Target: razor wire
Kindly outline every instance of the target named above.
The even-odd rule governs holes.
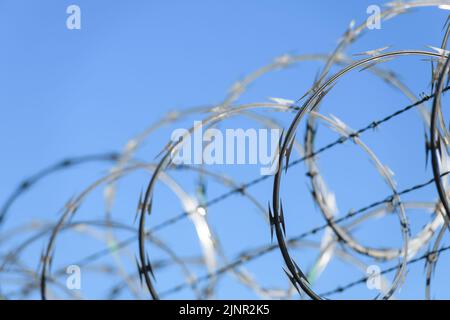
[[[426,260],[427,264],[425,297],[429,300],[433,272],[438,262],[439,254],[447,251],[448,247],[441,244],[447,229],[450,212],[448,203],[447,178],[450,168],[447,146],[450,142],[441,106],[442,96],[450,87],[445,85],[450,67],[446,45],[450,27],[447,27],[442,46],[434,51],[406,50],[383,52],[386,48],[364,53],[368,57],[361,60],[349,59],[341,52],[362,34],[365,24],[355,28],[352,23],[331,55],[284,55],[236,83],[223,101],[217,105],[193,108],[183,111],[171,113],[129,141],[122,152],[92,155],[65,159],[25,179],[6,200],[0,212],[0,241],[7,251],[0,253],[0,277],[16,274],[23,276],[14,293],[5,293],[1,284],[0,295],[5,298],[25,297],[38,291],[43,299],[59,297],[51,288],[58,288],[72,298],[80,298],[59,282],[64,276],[64,268],[51,272],[55,251],[61,247],[55,243],[63,232],[73,231],[87,238],[100,239],[108,248],[93,253],[74,263],[90,272],[100,272],[119,279],[106,297],[115,297],[127,288],[134,298],[146,298],[145,287],[152,298],[167,297],[189,287],[197,299],[214,298],[220,278],[227,274],[262,298],[292,298],[298,292],[302,298],[319,299],[343,292],[369,280],[367,276],[318,295],[313,288],[312,280],[324,272],[335,257],[362,270],[366,267],[365,258],[382,261],[401,259],[400,263],[382,270],[379,276],[395,272],[393,280],[382,278],[383,283],[376,298],[392,298],[404,281],[407,266]],[[173,164],[171,157],[198,128],[194,125],[180,142],[168,143],[158,155],[156,163],[149,163],[137,159],[133,156],[155,131],[191,115],[207,114],[202,123],[213,129],[225,120],[243,117],[266,127],[283,128],[273,116],[272,112],[296,115],[290,126],[281,136],[277,158],[278,168],[274,176],[262,175],[243,184],[202,167]],[[430,134],[426,142],[426,154],[430,153],[434,178],[399,191],[393,176],[377,155],[361,138],[364,133],[376,129],[408,111],[417,108]],[[330,198],[333,194],[327,185],[316,161],[316,157],[350,140],[369,157],[378,173],[392,190],[391,195],[339,217]],[[320,113],[319,106],[338,79],[355,69],[367,70],[406,96],[412,102],[396,111],[357,130],[353,130],[340,119]],[[49,176],[82,164],[99,161],[115,163],[108,174],[89,184],[81,193],[67,201],[57,222],[30,223],[11,230],[6,229],[5,221],[15,202],[33,186]],[[276,242],[253,249],[244,250],[234,259],[229,259],[219,237],[207,218],[213,213],[210,208],[236,195],[241,195],[258,210],[268,226],[267,233],[276,236]],[[288,67],[296,63],[314,60],[325,61],[325,67],[304,96],[295,102],[276,98],[269,102],[236,104],[237,100],[250,84],[265,74]],[[281,181],[283,172],[305,162],[313,200],[327,222],[291,238],[286,235],[287,216],[283,211],[281,199]],[[432,93],[417,99],[393,72],[378,68],[378,64],[404,56],[420,56],[429,58],[432,65]],[[375,216],[385,216],[395,212],[398,216],[403,242],[402,248],[377,249],[363,245],[350,235],[353,228]],[[135,219],[138,223],[138,228],[114,220],[111,213],[120,180],[138,171],[150,172],[151,179],[147,187],[140,195]],[[266,287],[251,275],[245,264],[278,249],[286,266],[287,283],[285,288]],[[202,253],[195,257],[181,257],[156,233],[188,218],[195,228]],[[153,218],[152,203],[157,183],[165,184],[180,201],[184,211],[147,229],[146,220]],[[74,221],[80,206],[96,189],[104,188],[106,208],[103,221]],[[391,3],[381,16],[386,20],[419,7],[438,7],[448,3],[444,1],[412,1]],[[158,271],[177,266],[185,278],[184,282],[163,290],[156,290],[155,281]],[[417,235],[411,236],[406,211],[415,208],[432,210],[432,218]],[[401,201],[400,197],[435,183],[439,198],[435,203]],[[306,273],[293,259],[290,252],[301,247],[311,247],[319,252],[312,268]],[[327,125],[339,134],[339,138],[319,148],[315,148],[315,128],[317,120]],[[192,196],[168,173],[185,173],[198,174],[199,182],[197,197]],[[45,241],[45,247],[39,255],[37,272],[20,260],[23,252],[38,241]],[[269,199],[258,199],[251,194],[248,189],[270,179],[274,180],[271,204],[265,205]],[[208,200],[205,196],[204,179],[210,179],[230,190]],[[133,244],[138,245],[137,256],[130,259],[138,271],[131,271],[124,262],[131,258],[118,254]],[[297,128],[303,117],[308,117],[303,147],[296,139]],[[168,256],[167,260],[151,257],[147,245],[158,248]],[[95,268],[93,262],[107,256],[114,257],[114,266],[106,265]],[[19,235],[29,235],[25,240],[18,240],[19,244],[8,245],[9,240]],[[134,234],[124,240],[116,239],[117,230]],[[317,242],[304,240],[324,230],[321,241]],[[208,273],[198,276],[190,269],[201,265]],[[299,158],[290,161],[292,149],[298,150]],[[434,238],[435,242],[424,254],[417,256]],[[342,67],[341,71],[330,75],[332,65]],[[431,113],[424,105],[431,99],[433,103]],[[355,218],[359,218],[345,226],[341,224]],[[259,111],[267,111],[261,117]]]

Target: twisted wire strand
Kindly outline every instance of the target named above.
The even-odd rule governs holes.
[[[77,230],[78,223],[72,221],[79,207],[93,190],[104,185],[105,215],[103,222],[87,221],[85,234],[94,238],[100,237],[108,248],[93,253],[78,261],[90,272],[106,272],[109,276],[122,278],[111,290],[108,296],[115,297],[126,288],[138,299],[144,291],[135,290],[135,279],[141,278],[154,300],[189,286],[197,299],[213,298],[219,276],[228,272],[241,283],[263,298],[291,298],[296,291],[317,299],[347,290],[367,278],[319,295],[312,290],[313,276],[320,276],[334,256],[362,270],[367,266],[357,258],[356,253],[362,253],[373,259],[386,261],[403,256],[401,263],[382,271],[382,275],[396,271],[392,285],[386,279],[377,297],[390,298],[401,285],[407,265],[426,259],[427,266],[425,296],[429,299],[433,271],[436,267],[439,253],[448,250],[440,245],[449,226],[448,183],[447,175],[450,168],[450,157],[447,150],[450,135],[445,125],[440,96],[450,88],[443,86],[450,66],[446,47],[450,30],[448,25],[440,48],[436,49],[437,53],[417,50],[407,50],[381,53],[381,49],[366,54],[369,58],[355,61],[346,57],[342,52],[361,36],[368,25],[364,23],[356,27],[353,22],[340,40],[336,48],[330,55],[283,55],[234,84],[223,101],[216,105],[196,107],[179,112],[172,112],[129,141],[122,152],[66,159],[41,171],[27,179],[12,193],[0,209],[0,226],[15,201],[33,185],[52,174],[79,164],[95,161],[104,161],[116,163],[107,175],[93,183],[77,197],[68,201],[57,223],[22,226],[3,234],[0,241],[9,241],[10,237],[36,230],[36,234],[22,242],[18,249],[1,256],[0,273],[14,272],[24,276],[24,296],[39,286],[42,298],[56,297],[56,293],[46,286],[47,281],[56,287],[65,290],[57,278],[63,275],[63,268],[51,273],[57,235],[64,230]],[[266,128],[282,128],[281,124],[269,115],[271,111],[295,113],[294,120],[280,141],[277,172],[274,180],[272,205],[268,210],[260,203],[265,202],[251,195],[247,190],[271,177],[261,176],[240,185],[222,174],[214,174],[202,168],[176,166],[171,163],[171,155],[181,147],[183,141],[167,144],[158,156],[160,160],[154,164],[139,163],[134,160],[134,154],[156,130],[193,114],[205,114],[207,127],[212,128],[233,117],[246,117]],[[430,136],[427,146],[432,158],[433,179],[398,192],[395,182],[388,169],[361,139],[362,134],[379,126],[416,107],[419,111]],[[353,141],[367,154],[392,191],[392,195],[338,218],[330,200],[333,194],[327,186],[316,162],[316,156],[349,140]],[[355,131],[336,117],[328,117],[318,112],[320,104],[339,78],[357,68],[368,70],[411,99],[412,103],[379,120],[373,121],[365,127]],[[254,205],[277,236],[277,243],[242,252],[236,260],[229,260],[218,236],[213,231],[205,215],[199,214],[200,209],[210,214],[210,207],[240,193]],[[273,98],[274,103],[263,103],[234,104],[250,85],[265,74],[291,66],[295,63],[315,60],[324,61],[325,65],[305,95],[295,103]],[[292,238],[285,238],[285,218],[280,196],[282,171],[301,163],[306,163],[314,200],[327,223]],[[153,175],[138,205],[138,229],[124,225],[124,229],[138,234],[123,240],[117,238],[116,231],[120,230],[111,215],[119,180],[135,170],[151,167]],[[151,227],[146,228],[146,218],[150,213],[156,182],[167,180],[165,171],[187,169],[198,175],[200,193],[192,197],[173,180],[169,183],[183,207],[183,212]],[[393,72],[380,69],[377,65],[390,59],[408,55],[429,56],[432,66],[432,89],[430,95],[424,95],[418,101]],[[393,213],[398,215],[404,246],[399,249],[377,249],[360,245],[350,234],[351,228],[373,217],[381,217]],[[271,288],[263,286],[242,266],[247,262],[279,248],[287,267],[288,288]],[[172,226],[187,217],[196,230],[202,254],[193,260],[178,256],[166,242],[155,237],[154,233]],[[154,286],[153,271],[177,264],[186,279],[183,283],[158,294]],[[40,271],[32,272],[19,259],[24,249],[49,233],[50,237],[40,261]],[[419,7],[439,7],[447,1],[424,1],[392,2],[380,17],[385,21]],[[306,276],[290,256],[288,249],[310,246],[318,251],[316,262]],[[405,210],[413,208],[432,210],[433,218],[412,238]],[[439,199],[436,203],[410,202],[401,201],[399,197],[434,183],[438,191]],[[315,150],[315,123],[319,118],[341,137]],[[138,272],[130,273],[124,268],[121,255],[115,253],[135,243],[139,246]],[[211,199],[206,199],[205,177],[218,180],[230,190]],[[146,247],[146,242],[163,249],[169,257],[165,262],[157,258],[151,262]],[[303,147],[295,138],[296,127],[303,116],[308,116]],[[114,257],[115,267],[92,267],[91,263],[107,255]],[[208,274],[197,278],[188,267],[192,263],[203,265]],[[441,226],[433,245],[424,256],[413,258],[431,240]],[[306,242],[303,238],[324,231],[321,243]],[[300,156],[296,161],[289,161],[291,150],[295,147]],[[331,67],[337,65],[342,66],[342,71],[330,76]],[[433,103],[431,114],[423,104],[432,99]],[[26,280],[26,274],[35,279],[40,277],[40,284]],[[343,226],[337,225],[352,218],[357,219]],[[194,125],[185,138],[198,130]],[[205,238],[200,229],[208,230],[209,237]],[[306,96],[306,101],[301,107],[297,104]],[[270,111],[262,116],[256,112],[265,110]],[[197,285],[208,280],[204,288]],[[96,228],[104,229],[100,236]]]

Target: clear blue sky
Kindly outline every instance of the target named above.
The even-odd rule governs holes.
[[[42,1],[0,0],[0,119],[0,144],[2,148],[0,171],[0,200],[4,200],[22,179],[61,158],[93,153],[121,150],[127,141],[169,111],[221,102],[233,82],[283,54],[330,53],[353,18],[359,23],[367,18],[366,9],[373,0],[321,1],[159,1],[50,0]],[[366,141],[394,172],[400,189],[425,181],[432,175],[429,168],[425,169],[423,126],[417,112],[413,111],[380,129],[378,134],[369,134]],[[407,99],[367,72],[355,72],[341,81],[324,103],[322,112],[336,115],[356,129],[407,104]],[[360,150],[350,144],[320,158],[323,174],[336,194],[341,214],[389,195],[389,191]],[[65,201],[107,171],[107,164],[91,164],[53,176],[28,193],[13,206],[3,231],[36,218],[56,221]],[[347,51],[347,55],[390,45],[392,50],[409,49],[426,49],[427,44],[439,47],[447,12],[426,7],[384,23],[382,29],[368,32]],[[210,210],[212,227],[223,239],[223,244],[230,259],[242,250],[269,242],[268,230],[254,208],[239,197],[234,197]],[[267,97],[300,98],[313,80],[321,65],[315,62],[303,64],[262,77],[242,98],[242,102],[267,101]],[[318,209],[312,205],[303,166],[289,172],[283,186],[287,210],[288,234],[295,235],[324,222]],[[129,177],[120,187],[113,215],[116,219],[131,225],[139,192],[148,182],[149,174],[141,173]],[[403,58],[383,66],[393,68],[416,94],[429,93],[429,64],[417,58]],[[98,243],[68,234],[60,238],[56,251],[55,270],[101,248]],[[383,246],[400,243],[398,220],[391,218],[369,224],[357,237],[366,244]],[[281,256],[277,252],[249,264],[249,270],[265,285],[287,286]],[[183,222],[160,234],[180,255],[199,254],[191,223]],[[320,292],[359,278],[363,274],[348,265],[335,263],[328,268],[315,287]],[[411,268],[399,298],[423,298],[425,280],[423,262]],[[183,208],[160,186],[161,192],[148,226],[179,213]],[[217,298],[257,298],[228,275],[219,284]],[[100,298],[114,281],[86,274],[82,293],[88,298]],[[450,259],[442,254],[431,293],[438,298],[448,298],[448,280],[444,271],[450,264]],[[171,127],[158,132],[137,156],[151,162],[170,136]],[[95,219],[103,216],[102,194],[98,191],[90,196],[78,219]],[[71,4],[79,4],[82,14],[82,30],[66,29],[66,7]],[[257,175],[258,169],[217,167],[217,171],[243,182]],[[178,269],[170,269],[157,275],[157,290],[168,289],[182,278]],[[36,268],[46,237],[26,252],[24,260],[32,268]],[[271,179],[255,189],[254,193],[265,206],[271,195]],[[412,219],[413,235],[431,216],[425,212],[414,212],[408,215]],[[374,296],[364,285],[339,297],[368,298]],[[432,186],[409,199],[433,201],[438,197]],[[195,176],[175,174],[182,185],[193,193],[195,189]],[[318,146],[337,137],[323,126],[319,129]],[[315,253],[295,254],[298,263],[307,269]],[[212,183],[207,195],[211,198],[225,190]],[[131,264],[126,264],[131,273],[137,246],[135,242],[130,248]],[[283,114],[276,117],[285,125],[289,125],[292,115]],[[193,297],[188,289],[171,297]],[[232,225],[232,215],[240,216],[241,226]],[[204,268],[195,268],[199,275],[206,273]],[[248,123],[228,121],[230,126]],[[302,206],[295,206],[295,199],[301,199]],[[129,293],[124,292],[121,298],[130,298]],[[130,235],[118,233],[119,239]],[[192,118],[184,126],[192,124]]]

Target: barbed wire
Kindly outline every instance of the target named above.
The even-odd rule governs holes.
[[[416,102],[401,108],[379,120],[373,121],[366,125],[347,137],[341,137],[331,142],[311,153],[289,163],[288,167],[290,168],[303,163],[306,159],[314,157],[332,148],[342,144],[372,129],[378,128],[382,124],[418,106],[434,97],[434,95],[426,96]],[[235,194],[240,194],[247,189],[268,179],[272,176],[264,175],[242,184],[238,187],[221,194],[206,202],[203,206],[210,207],[223,201]],[[149,229],[146,233],[149,234],[162,230],[186,218],[197,210],[195,209],[189,212],[184,211],[177,215],[164,221]],[[110,252],[109,248],[92,254],[76,263],[78,265],[83,265],[97,259],[102,257]],[[116,244],[119,249],[132,243],[138,236],[132,236]],[[376,206],[386,202],[385,198],[359,210],[363,212]],[[423,184],[414,186],[412,191],[430,184],[432,180]],[[186,167],[182,165],[179,165],[172,168],[180,170]],[[449,91],[450,85],[444,89],[444,92]],[[66,159],[57,163],[68,162]],[[69,162],[73,163],[72,159],[69,159]],[[406,190],[406,194],[411,191]]]
[[[368,57],[360,60],[350,59],[342,52],[361,37],[367,26],[366,22],[356,27],[353,22],[344,34],[335,50],[329,55],[283,55],[234,84],[222,102],[215,105],[197,107],[171,112],[130,140],[122,151],[67,158],[41,170],[27,178],[11,193],[0,209],[0,241],[5,252],[0,253],[0,276],[9,279],[12,284],[0,286],[0,298],[26,297],[39,291],[42,299],[59,297],[58,289],[69,298],[81,298],[60,282],[66,273],[64,265],[52,273],[55,252],[63,245],[56,244],[63,232],[72,231],[85,238],[98,239],[107,247],[78,259],[74,264],[87,272],[98,272],[118,280],[107,293],[108,298],[118,297],[125,288],[133,298],[146,298],[149,292],[152,298],[168,297],[188,287],[197,299],[212,299],[217,289],[218,279],[226,274],[231,275],[240,283],[262,298],[291,298],[298,292],[303,298],[305,293],[312,299],[321,299],[347,290],[370,279],[366,276],[319,295],[313,289],[314,282],[324,271],[335,257],[365,272],[367,258],[383,264],[401,258],[401,262],[380,271],[380,277],[396,271],[393,281],[383,277],[378,297],[391,298],[404,283],[406,266],[427,259],[427,264],[425,297],[429,300],[432,276],[437,264],[439,253],[446,252],[450,247],[440,245],[449,226],[450,208],[448,204],[448,174],[450,170],[450,159],[447,148],[450,140],[441,105],[442,95],[450,89],[446,84],[450,67],[446,46],[450,30],[448,25],[440,48],[431,48],[435,51],[404,50],[385,52],[386,48],[370,50],[362,54]],[[203,115],[202,125],[213,128],[234,117],[243,117],[265,128],[285,128],[275,117],[275,113],[295,115],[288,129],[283,132],[278,145],[278,154],[273,164],[279,163],[275,175],[262,175],[243,183],[239,182],[201,166],[172,164],[172,154],[184,145],[184,138],[196,133],[198,126],[191,127],[180,141],[168,143],[152,163],[137,160],[135,154],[155,131],[194,115]],[[430,153],[434,178],[398,191],[392,172],[361,139],[364,133],[377,129],[412,109],[417,109],[429,134],[425,136],[426,160]],[[327,185],[316,161],[317,157],[350,140],[367,155],[377,171],[390,188],[390,195],[338,217],[334,194]],[[356,130],[352,129],[340,119],[320,113],[319,105],[340,78],[357,69],[366,70],[409,99],[411,103]],[[51,175],[89,162],[112,162],[113,166],[107,174],[91,183],[80,193],[66,202],[57,222],[32,222],[9,229],[7,222],[12,206],[26,192]],[[229,260],[221,239],[208,219],[212,214],[211,208],[239,194],[258,210],[267,225],[267,234],[276,235],[276,242],[241,251],[234,260]],[[304,96],[296,101],[274,98],[269,102],[235,104],[250,85],[264,75],[308,61],[324,61],[324,67]],[[292,237],[287,237],[285,216],[281,199],[281,178],[293,167],[301,163],[306,163],[312,198],[326,222]],[[431,93],[418,98],[402,83],[393,71],[379,68],[378,64],[403,56],[416,56],[429,58],[431,63]],[[400,248],[373,248],[363,245],[351,236],[352,229],[374,217],[383,217],[393,213],[398,215],[403,242]],[[136,171],[151,172],[151,178],[146,189],[140,193],[136,218],[138,227],[114,220],[111,213],[116,200],[117,184]],[[278,249],[283,257],[289,282],[287,288],[267,287],[255,279],[247,269],[248,263]],[[186,219],[193,224],[202,253],[194,258],[181,257],[168,242],[155,234]],[[147,227],[147,220],[150,215],[157,182],[164,184],[178,199],[183,209],[181,213]],[[100,187],[105,201],[104,220],[75,221],[80,205]],[[407,2],[393,2],[380,15],[380,20],[384,21],[417,8],[428,7],[441,7],[446,1],[426,1],[415,0]],[[155,272],[177,267],[184,280],[160,292],[154,286]],[[291,257],[290,250],[303,247],[311,247],[318,252],[312,267],[304,272]],[[421,209],[433,212],[432,219],[412,237],[406,210]],[[413,201],[401,201],[400,197],[434,184],[437,188],[439,199],[433,202]],[[315,149],[316,121],[322,122],[339,134],[339,138]],[[267,199],[249,194],[249,189],[273,178],[272,202],[266,207]],[[197,190],[194,196],[169,173],[198,175]],[[23,252],[44,240],[44,249],[39,255],[37,268],[30,267],[30,261]],[[209,178],[228,190],[212,198],[208,198],[206,183]],[[296,137],[297,129],[303,117],[307,117],[303,146]],[[158,249],[169,258],[150,259],[147,243]],[[200,265],[207,271],[198,277],[192,267]],[[316,242],[305,239],[323,231],[321,240]],[[97,265],[93,263],[105,257],[112,257],[112,262]],[[138,256],[127,249],[131,244],[138,244]],[[425,254],[418,255],[434,238],[434,243]],[[291,152],[294,148],[300,156],[290,162]],[[331,75],[332,66],[341,66],[341,70]],[[433,102],[431,113],[425,105],[429,100]],[[122,240],[117,236],[132,233]],[[138,267],[130,271],[130,262]],[[15,288],[13,292],[6,292],[5,288]]]
[[[344,222],[380,205],[393,202],[396,195],[405,195],[423,188],[430,185],[434,182],[434,178],[432,178],[427,181],[417,184],[401,191],[397,194],[388,196],[381,200],[378,200],[356,210],[349,211],[346,215],[334,220],[334,223],[338,224]],[[213,274],[209,274],[197,279],[196,282],[203,281],[215,276],[219,275],[241,264],[249,262],[266,254],[278,248],[278,244],[273,244],[264,247],[258,250],[252,250],[255,254],[241,253],[236,261],[220,269]],[[324,224],[313,228],[287,240],[287,244],[292,244],[325,229],[330,225],[328,224]],[[162,295],[172,294],[186,287],[186,283],[184,283],[162,292]],[[441,177],[447,176],[450,172],[446,172],[441,175]]]

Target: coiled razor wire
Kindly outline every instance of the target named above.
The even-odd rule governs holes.
[[[450,28],[447,24],[441,46],[433,51],[403,50],[384,52],[387,48],[368,51],[362,60],[352,60],[343,51],[362,36],[366,23],[356,26],[352,23],[330,55],[283,55],[234,84],[222,103],[171,112],[128,142],[122,151],[63,159],[22,181],[0,208],[0,278],[0,296],[5,299],[28,298],[39,292],[41,299],[66,297],[78,299],[83,297],[80,292],[70,290],[61,282],[65,275],[64,266],[52,271],[55,252],[64,248],[58,239],[66,232],[74,232],[85,238],[100,240],[107,247],[72,263],[87,272],[102,274],[115,279],[104,297],[111,299],[121,296],[126,289],[133,298],[166,298],[189,287],[196,299],[211,299],[216,295],[220,278],[227,274],[261,298],[289,299],[295,297],[321,299],[342,293],[371,279],[368,275],[319,294],[314,288],[314,283],[336,258],[363,273],[368,269],[367,259],[398,262],[380,271],[381,285],[375,298],[391,299],[407,279],[407,266],[425,261],[425,298],[430,300],[432,279],[441,253],[448,252],[449,246],[441,245],[449,227],[450,209],[448,201],[448,174],[450,170],[448,147],[450,135],[445,125],[441,98],[448,89],[450,58],[446,49]],[[181,121],[192,115],[204,117],[200,125],[211,129],[240,116],[265,128],[284,129],[274,161],[279,167],[274,176],[260,176],[243,184],[204,166],[172,164],[172,156],[199,127],[194,125],[178,142],[169,142],[151,163],[134,157],[157,130]],[[429,134],[426,143],[426,153],[431,155],[433,178],[399,191],[392,172],[363,140],[363,135],[416,108]],[[366,70],[409,99],[410,104],[357,130],[353,130],[339,118],[320,113],[319,107],[338,80],[355,70]],[[377,172],[390,189],[391,194],[339,217],[336,195],[327,184],[317,161],[318,156],[351,140],[370,160]],[[87,185],[83,191],[66,202],[57,221],[37,221],[7,229],[14,205],[23,195],[49,176],[91,162],[113,162],[108,173]],[[218,234],[208,218],[213,212],[212,207],[235,195],[240,195],[257,209],[272,238],[275,233],[276,242],[244,250],[230,260]],[[308,61],[324,61],[324,67],[310,88],[296,101],[274,98],[271,102],[235,103],[250,85],[264,75]],[[298,225],[290,225],[282,203],[282,177],[293,167],[303,162],[306,166],[313,200],[326,222],[291,238],[286,235],[286,225],[295,230]],[[417,98],[393,71],[379,68],[379,64],[405,56],[414,56],[430,59],[432,67],[431,81],[432,93]],[[402,247],[382,248],[365,246],[351,235],[355,228],[375,218],[383,218],[394,213],[398,216]],[[136,220],[137,226],[113,219],[112,210],[117,200],[117,184],[137,171],[149,172],[152,177],[139,197],[137,211],[129,220]],[[288,281],[286,287],[268,287],[254,277],[247,264],[276,250],[281,253]],[[186,218],[193,224],[201,251],[199,255],[187,257],[181,255],[157,232],[168,229]],[[183,212],[148,228],[147,220],[152,221],[154,196],[159,182],[166,186],[180,202]],[[104,191],[105,210],[104,220],[75,220],[80,206],[100,188]],[[449,5],[448,1],[390,2],[380,16],[383,21],[421,7],[441,7]],[[186,281],[171,284],[168,289],[158,289],[154,282],[159,273],[175,266]],[[407,210],[431,211],[430,219],[418,233],[411,235]],[[438,198],[435,202],[404,200],[400,197],[432,185],[436,187]],[[317,120],[341,136],[319,148],[315,147]],[[306,249],[318,251],[313,265],[307,270],[291,256],[291,251]],[[192,195],[173,176],[188,173],[199,176],[197,196]],[[273,184],[272,197],[262,198],[250,194],[250,188],[272,178]],[[229,190],[211,199],[206,198],[206,180],[215,182]],[[32,267],[24,252],[44,240],[44,250],[36,256],[37,267]],[[275,118],[274,113],[295,115],[287,129]],[[304,118],[307,123],[302,145],[297,138],[299,126]],[[155,258],[148,244],[164,253],[167,258]],[[306,239],[323,231],[321,241]],[[200,276],[193,270],[200,266],[207,272]],[[96,262],[109,255],[114,263]],[[117,237],[117,232],[131,234],[123,240]],[[292,150],[296,150],[298,157],[290,162]],[[342,69],[331,75],[333,65]],[[394,272],[392,281],[384,276]],[[431,113],[427,107],[426,102],[432,102]],[[277,268],[282,261],[271,261]],[[300,205],[296,209],[300,214],[304,208]],[[135,266],[132,271],[129,266],[130,259]],[[138,251],[129,248],[137,244]]]

